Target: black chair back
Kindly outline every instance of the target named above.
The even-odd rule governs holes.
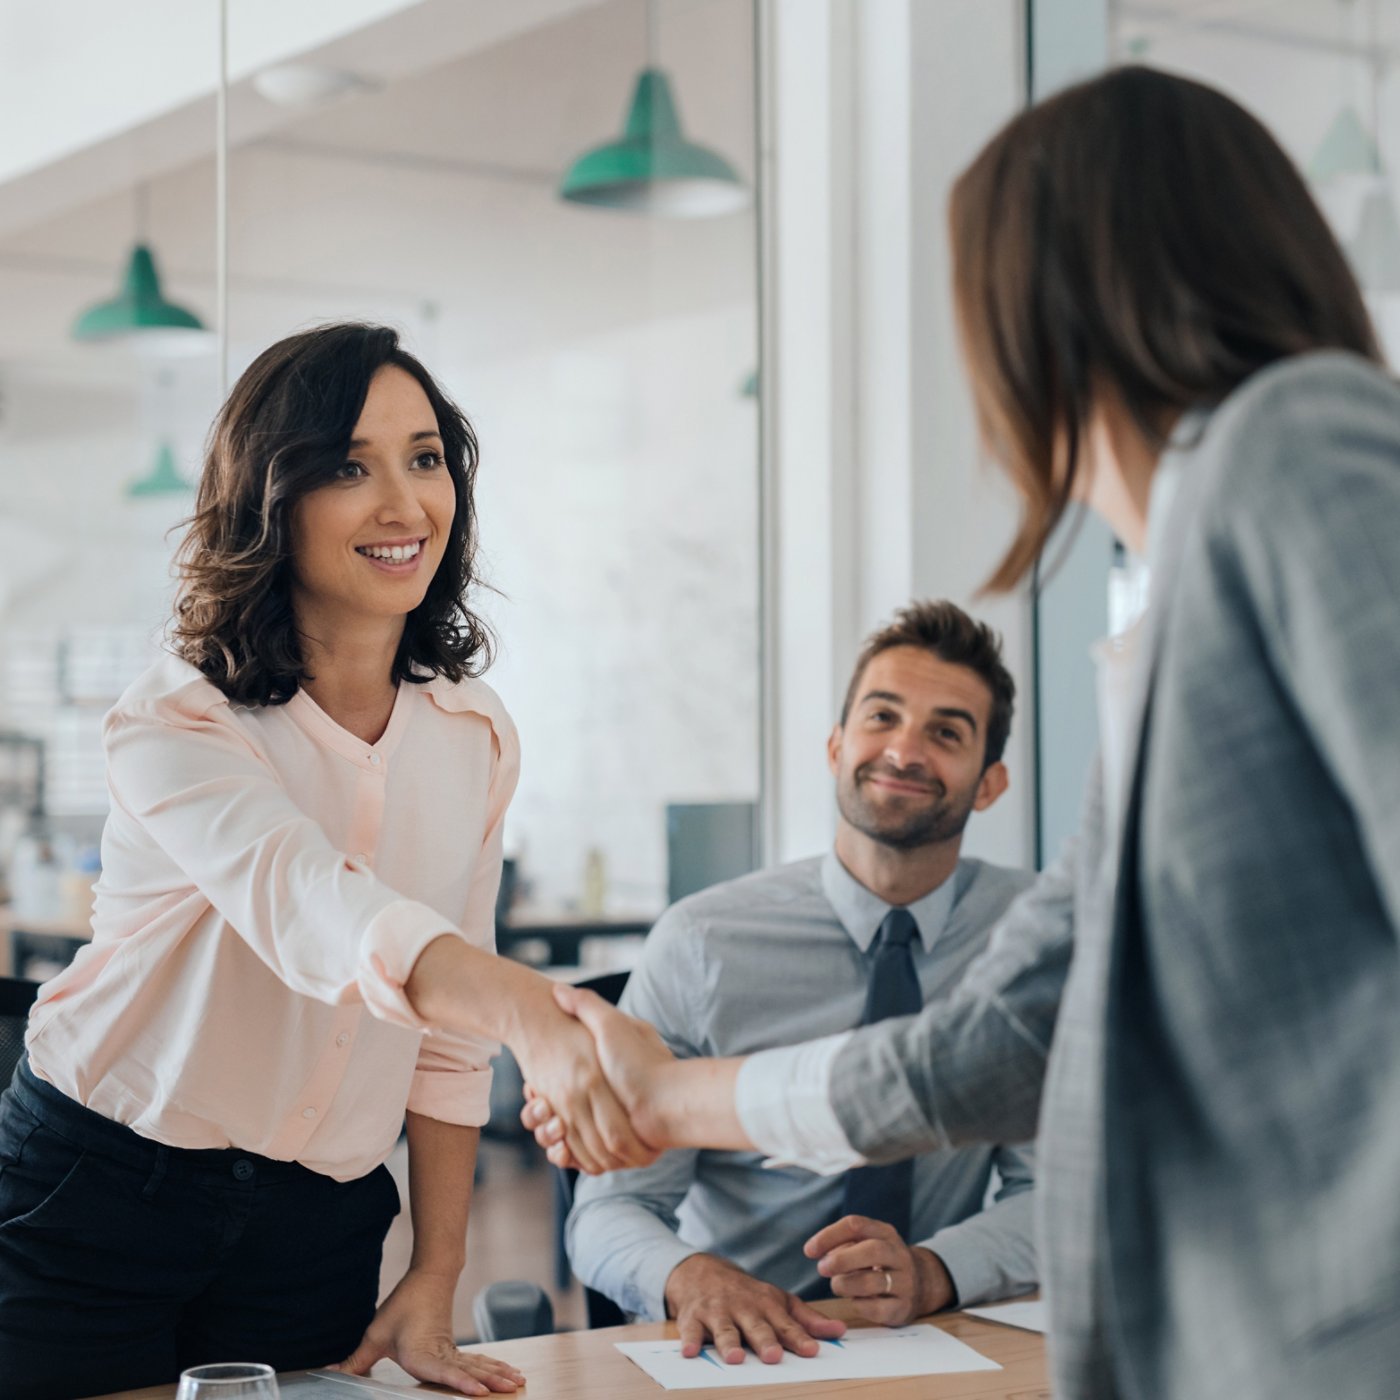
[[[557,1270],[561,1287],[567,1284],[569,1273],[568,1261],[564,1243],[564,1225],[572,1205],[578,1171],[555,1168],[556,1180]],[[585,1301],[589,1328],[595,1328],[625,1325],[627,1317],[612,1299],[585,1286]],[[614,1005],[619,1002],[629,976],[627,970],[602,974],[578,983]]]
[[[24,1052],[24,1041],[29,1011],[38,995],[39,983],[11,978],[0,978],[0,1089],[7,1087],[18,1063]]]

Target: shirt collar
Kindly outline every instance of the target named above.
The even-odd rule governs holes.
[[[893,907],[874,894],[850,873],[833,850],[824,857],[821,872],[823,892],[845,930],[862,952],[868,952],[883,920]],[[931,892],[907,907],[917,923],[924,952],[931,952],[935,942],[945,927],[953,906],[957,879],[956,872]]]

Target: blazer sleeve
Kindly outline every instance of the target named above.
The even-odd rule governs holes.
[[[834,1060],[828,1086],[829,1098],[851,1147],[871,1162],[895,1161],[922,1152],[976,1142],[1023,1143],[1035,1137],[1045,1068],[1072,955],[1077,871],[1084,840],[1082,826],[1054,862],[1007,910],[986,948],[950,996],[928,1004],[918,1016],[888,1020],[853,1032]],[[1088,783],[1087,811],[1099,812],[1102,782],[1096,761]]]

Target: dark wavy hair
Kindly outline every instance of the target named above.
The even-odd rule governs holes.
[[[1118,395],[1147,441],[1161,448],[1166,424],[1188,407],[1216,405],[1255,372],[1286,357],[1321,349],[1345,350],[1380,363],[1381,352],[1353,272],[1300,174],[1264,126],[1230,98],[1198,82],[1130,65],[1064,90],[1013,118],[958,177],[950,202],[954,301],[983,441],[1006,470],[1022,499],[1020,530],[985,587],[998,592],[1012,588],[1029,572],[1072,499],[1082,439],[1096,397],[1105,387]]]
[[[492,639],[488,626],[466,606],[466,593],[477,582],[474,486],[479,454],[472,426],[390,327],[338,322],[287,337],[260,354],[236,383],[211,429],[196,505],[177,555],[180,580],[172,636],[173,648],[233,701],[259,705],[284,704],[309,677],[292,607],[292,509],[298,500],[333,479],[345,460],[373,375],[389,365],[406,371],[421,385],[433,409],[457,500],[447,548],[421,604],[409,613],[393,667],[393,680],[421,683],[440,675],[454,682],[482,672],[491,663]]]

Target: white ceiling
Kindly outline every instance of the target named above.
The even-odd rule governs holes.
[[[374,26],[374,34],[342,36],[320,56],[392,76],[385,88],[309,113],[288,113],[263,102],[242,82],[231,98],[230,222],[231,332],[236,341],[256,346],[309,319],[358,313],[419,323],[426,303],[485,356],[523,350],[648,318],[752,300],[754,290],[753,213],[690,223],[638,218],[563,204],[554,193],[555,182],[574,155],[617,134],[645,48],[642,0],[531,0],[554,17],[481,48],[482,29],[424,27],[443,0],[428,0]],[[144,151],[169,159],[171,136],[138,129],[117,138],[113,188],[24,222],[13,188],[0,187],[0,210],[10,230],[0,237],[0,360],[68,363],[85,353],[66,340],[72,315],[111,291],[135,232],[135,178]],[[720,151],[753,181],[752,0],[660,0],[658,57],[673,76],[687,134]],[[147,180],[147,229],[172,295],[213,319],[214,166],[207,104],[194,103],[180,117],[189,157]],[[517,13],[517,0],[447,1],[458,11]],[[112,44],[138,41],[115,30]]]

